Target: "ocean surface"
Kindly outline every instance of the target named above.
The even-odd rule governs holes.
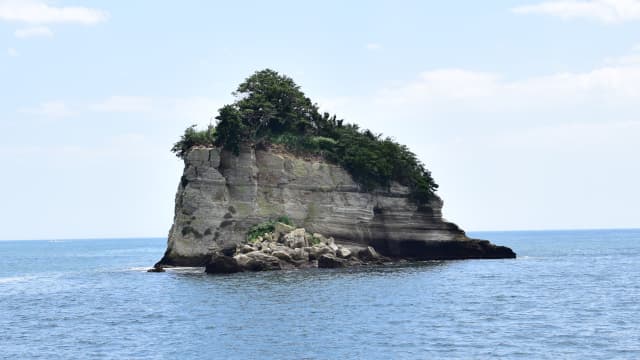
[[[640,359],[640,230],[599,230],[593,231],[488,232],[470,234],[512,247],[519,256],[517,260],[478,260],[426,262],[417,264],[346,269],[319,269],[209,276],[200,269],[182,269],[161,273],[145,273],[146,269],[161,257],[165,249],[165,239],[134,239],[0,242],[0,359],[425,359],[429,358],[598,359]]]

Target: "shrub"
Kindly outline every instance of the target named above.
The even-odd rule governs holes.
[[[311,239],[311,244],[313,245],[317,245],[321,243],[322,242],[321,239],[315,236],[312,236]]]
[[[184,157],[191,148],[195,146],[213,146],[215,139],[216,129],[213,125],[209,125],[206,130],[202,130],[200,131],[196,129],[196,125],[192,125],[186,129],[180,140],[174,144],[171,150],[173,152],[180,157]]]
[[[247,241],[252,243],[256,241],[258,237],[263,235],[267,233],[273,232],[275,229],[275,224],[278,222],[283,223],[287,225],[294,226],[293,222],[288,218],[290,217],[286,216],[281,216],[274,220],[269,220],[255,225],[250,228],[247,233]]]
[[[253,226],[248,230],[247,234],[247,238],[248,242],[252,243],[256,241],[259,236],[263,236],[264,234],[269,233],[274,231],[275,222],[271,221],[267,221]]]
[[[285,215],[283,216],[278,217],[275,221],[276,222],[282,223],[291,226],[295,226],[293,222],[292,222],[288,216]]]

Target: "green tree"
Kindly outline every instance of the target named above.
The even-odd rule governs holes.
[[[225,105],[219,110],[219,114],[216,118],[218,121],[216,128],[216,134],[215,145],[221,146],[237,155],[239,154],[240,146],[248,137],[248,128],[242,120],[240,113],[234,105]]]
[[[317,107],[304,94],[293,80],[270,69],[266,69],[255,73],[240,84],[234,94],[238,99],[235,104],[245,125],[252,130],[251,137],[257,139],[272,134],[279,134],[289,131],[305,133],[314,128],[314,118],[318,113]]]
[[[173,152],[180,157],[184,157],[191,148],[195,146],[210,146],[214,144],[216,129],[213,125],[209,125],[206,130],[200,131],[196,129],[196,125],[192,125],[185,130],[179,141],[174,144],[171,150]]]

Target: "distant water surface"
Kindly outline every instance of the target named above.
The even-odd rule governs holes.
[[[501,358],[564,359],[639,359],[640,351],[640,230],[600,230],[594,231],[493,232],[470,234],[512,247],[520,257],[515,260],[480,260],[419,263],[412,265],[330,270],[321,269],[208,276],[199,269],[184,269],[161,273],[147,273],[143,270],[158,260],[165,250],[165,239],[74,240],[70,241],[0,241],[0,359],[332,359]]]

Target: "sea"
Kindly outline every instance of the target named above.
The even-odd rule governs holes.
[[[513,248],[519,258],[507,260],[432,261],[408,264],[341,269],[315,269],[224,275],[206,275],[201,268],[180,268],[161,273],[145,272],[163,255],[167,239],[155,238],[0,242],[0,359],[492,359],[640,359],[640,230],[477,232],[469,235]]]

